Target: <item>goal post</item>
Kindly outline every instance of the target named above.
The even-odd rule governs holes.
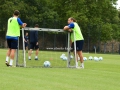
[[[65,38],[64,39],[68,38],[67,39],[67,43],[66,41],[67,46],[57,47],[55,44],[57,35],[65,33],[65,31],[62,29],[57,29],[41,28],[35,28],[25,27],[27,28],[22,28],[21,32],[22,34],[21,41],[22,39],[22,45],[22,49],[19,48],[20,44],[19,46],[20,43],[20,38],[18,41],[18,47],[16,55],[16,66],[19,67],[43,67],[43,62],[47,60],[50,61],[51,65],[51,67],[61,67],[76,68],[77,64],[76,46],[76,42],[74,42],[74,47],[75,45],[74,50],[75,48],[74,52],[76,53],[72,54],[74,53],[71,53],[70,36],[70,32],[67,32],[67,34],[63,34],[68,36]],[[54,41],[52,41],[54,44],[54,48],[49,47],[47,48],[45,49],[47,50],[41,50],[40,48],[40,60],[37,61],[33,60],[29,61],[31,60],[28,60],[28,53],[25,52],[24,34],[25,31],[29,31],[27,32],[31,31],[32,30],[40,31],[40,33],[43,32],[54,32],[59,34],[55,34],[55,36],[53,40],[52,37],[48,37],[50,38]],[[65,60],[61,60],[60,56],[64,53],[65,54],[66,54],[67,59]],[[71,54],[74,58],[72,60],[71,58]],[[74,40],[75,38],[75,34],[73,31],[74,35]],[[45,39],[45,35],[42,36],[44,36],[43,38]],[[46,41],[45,43],[47,43]],[[34,56],[33,54],[32,56]],[[60,49],[62,50],[59,50]]]
[[[77,63],[78,59],[77,61],[78,58],[76,52],[76,48],[75,35],[75,31],[72,32],[74,37],[74,43],[73,41],[74,47],[73,53],[72,51],[71,53],[72,47],[71,49],[70,38],[70,32],[68,32],[68,48],[67,52],[68,54],[67,67],[70,68],[77,68],[78,62]],[[71,66],[71,58],[72,60],[71,55],[74,55],[73,59],[74,59],[73,63],[74,62]]]
[[[25,68],[26,66],[26,60],[25,56],[26,58],[25,52],[25,48],[24,35],[24,28],[22,28],[22,35],[23,47],[23,56],[24,64],[23,64]]]

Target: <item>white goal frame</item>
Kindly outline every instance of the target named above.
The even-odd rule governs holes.
[[[19,38],[18,41],[18,48],[16,52],[17,56],[16,54],[16,65],[15,63],[16,67],[27,67],[26,64],[26,60],[25,56],[26,58],[25,48],[24,35],[24,30],[31,31],[29,30],[43,31],[47,32],[45,31],[50,32],[48,31],[53,32],[66,32],[62,29],[56,29],[42,28],[35,28],[28,27],[20,29],[22,30],[22,35],[23,49],[23,63],[24,61],[23,65],[18,64],[18,60],[19,54],[18,56],[19,44]],[[71,51],[70,38],[70,32],[68,32],[68,44],[67,51],[68,55],[67,58],[68,56],[67,61],[67,67],[70,68],[77,68],[77,62],[78,64],[77,60],[76,47],[75,37],[75,33],[73,30],[74,36],[74,55],[75,65],[73,66],[70,65],[70,55]]]

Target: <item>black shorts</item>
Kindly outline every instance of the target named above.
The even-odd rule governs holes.
[[[25,42],[25,47],[28,47],[28,43]]]
[[[39,45],[36,45],[36,42],[30,42],[30,49],[35,49],[33,48],[38,49],[39,47]]]
[[[18,40],[12,39],[7,39],[7,42],[8,48],[13,49],[18,49]]]
[[[76,42],[76,51],[82,51],[83,46],[84,42],[84,40],[79,40],[77,41]],[[73,42],[71,47],[72,49],[73,51],[74,49],[74,42]]]

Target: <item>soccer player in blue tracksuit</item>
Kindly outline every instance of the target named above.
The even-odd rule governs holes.
[[[30,35],[29,39],[30,43],[30,48],[29,52],[28,56],[29,54],[28,59],[31,60],[31,54],[33,49],[37,50],[36,51],[35,56],[36,54],[35,59],[36,60],[38,60],[39,47],[38,40],[38,31],[34,30],[32,30],[31,32],[30,30],[29,37]],[[36,23],[35,28],[39,28],[39,25],[37,24]]]
[[[28,52],[28,33],[27,31],[24,37],[25,47],[26,52]]]

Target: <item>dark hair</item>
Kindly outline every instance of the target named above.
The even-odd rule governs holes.
[[[74,21],[72,22],[77,22],[75,18],[71,17],[69,18],[72,20]]]
[[[18,16],[20,13],[18,10],[15,10],[14,13],[14,15]]]
[[[37,24],[35,24],[35,27],[39,27],[39,25]]]

